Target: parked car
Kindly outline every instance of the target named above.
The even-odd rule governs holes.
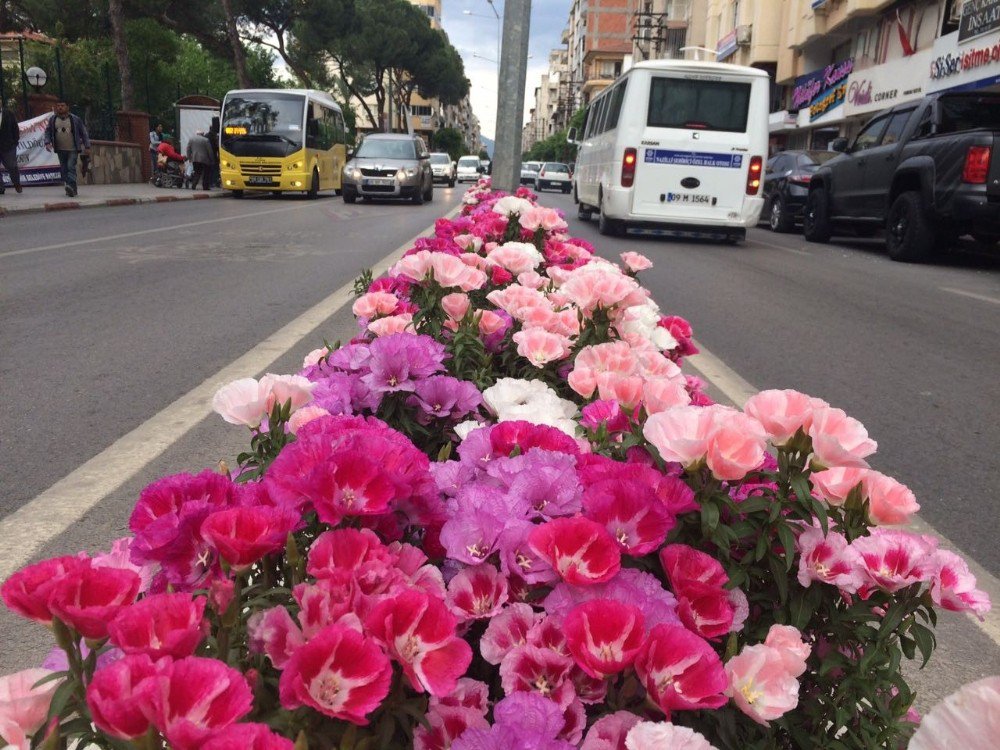
[[[520,184],[534,184],[536,178],[541,168],[542,163],[535,161],[522,162],[520,174]]]
[[[455,163],[451,159],[450,155],[446,153],[435,152],[430,154],[430,162],[434,181],[447,183],[449,187],[454,187],[457,175]]]
[[[373,197],[410,199],[417,204],[433,200],[433,175],[430,163],[430,155],[422,138],[413,135],[373,133],[366,136],[353,156],[343,168],[343,196],[345,203],[354,203],[359,196],[366,199]]]
[[[563,163],[549,162],[544,162],[534,181],[534,189],[539,192],[548,189],[555,189],[560,190],[564,193],[569,193],[572,186],[572,176],[568,165]]]
[[[943,249],[961,234],[970,234],[986,246],[995,247],[1000,240],[1000,158],[993,158],[992,150],[1000,137],[1000,94],[976,92],[938,93],[879,113],[864,126],[849,147],[845,139],[836,139],[830,147],[843,153],[820,167],[811,178],[803,225],[806,240],[823,243],[847,227],[865,235],[885,228],[888,254],[894,261],[917,262],[928,259],[937,249]]]
[[[766,166],[763,189],[764,195],[764,207],[760,218],[768,223],[773,232],[789,232],[801,221],[812,177],[820,165],[837,156],[837,152],[829,151],[785,151],[777,154],[769,159]]]
[[[480,160],[477,156],[467,155],[459,158],[457,165],[457,179],[460,183],[466,180],[475,182],[479,179],[481,172]]]

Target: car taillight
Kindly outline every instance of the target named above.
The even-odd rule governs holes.
[[[962,181],[966,183],[975,184],[985,184],[987,180],[991,156],[991,147],[987,146],[973,146],[968,149],[964,164],[962,176]]]
[[[621,185],[624,187],[632,187],[634,181],[637,157],[637,152],[635,148],[626,148],[624,154],[622,164]]]
[[[762,156],[753,156],[751,159],[747,177],[746,190],[746,195],[757,195],[760,189],[763,163]]]
[[[802,185],[807,185],[810,183],[812,175],[807,173],[803,173],[799,174],[793,174],[788,177],[788,180],[792,183]]]

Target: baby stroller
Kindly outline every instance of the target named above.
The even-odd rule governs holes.
[[[158,154],[157,165],[158,169],[153,178],[153,183],[156,187],[171,188],[180,188],[184,186],[185,180],[185,164],[170,159],[164,154]]]

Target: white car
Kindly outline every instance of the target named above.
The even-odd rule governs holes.
[[[430,154],[430,161],[434,182],[442,182],[447,183],[449,187],[454,187],[457,177],[455,164],[451,159],[449,154],[440,152],[434,152]]]
[[[463,156],[458,160],[457,167],[457,182],[470,181],[476,182],[479,178],[481,173],[480,161],[477,156]]]
[[[534,181],[534,188],[536,192],[540,192],[546,189],[553,189],[560,190],[564,193],[570,193],[572,185],[572,176],[568,165],[563,163],[547,162],[543,164]]]
[[[542,162],[532,161],[522,162],[520,174],[520,184],[533,184],[542,166]]]

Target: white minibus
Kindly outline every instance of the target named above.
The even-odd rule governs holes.
[[[571,128],[568,140],[579,145],[574,178],[574,196],[582,220],[598,213],[600,233],[613,235],[629,231],[658,235],[701,236],[737,241],[745,238],[746,228],[756,224],[761,213],[763,170],[768,148],[769,77],[765,71],[723,63],[676,60],[657,60],[638,63],[589,103],[582,134]]]

